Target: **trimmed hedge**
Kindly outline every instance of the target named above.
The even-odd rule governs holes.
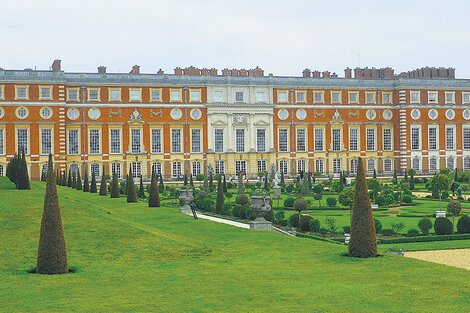
[[[340,243],[338,242],[340,241],[336,239],[336,240],[324,237],[313,235],[306,234],[302,233],[296,233],[296,236],[302,238],[307,238],[322,241],[328,242],[336,244]],[[344,242],[344,238],[341,238],[342,242]],[[340,239],[339,237],[338,239]]]
[[[403,243],[424,242],[441,241],[462,240],[466,240],[470,239],[470,234],[458,234],[456,235],[441,235],[427,236],[405,237],[387,239],[383,238],[378,238],[377,241],[380,244],[392,244]]]

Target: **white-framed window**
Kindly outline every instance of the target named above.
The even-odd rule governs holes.
[[[470,150],[470,128],[466,127],[464,127],[463,130],[463,149],[466,150]]]
[[[387,173],[391,173],[393,169],[392,166],[392,160],[390,159],[384,159],[384,172]]]
[[[340,92],[331,92],[331,101],[333,104],[337,104],[341,103],[341,96]]]
[[[383,150],[386,151],[392,151],[392,129],[386,128],[384,129],[383,130]]]
[[[225,162],[223,161],[215,161],[215,169],[214,169],[216,174],[225,174]]]
[[[314,103],[323,103],[324,101],[323,96],[323,92],[314,92]]]
[[[391,104],[391,94],[389,93],[382,93],[382,103],[385,104]]]
[[[369,128],[367,129],[366,130],[366,150],[369,151],[375,151],[375,129],[371,129]]]
[[[432,172],[436,172],[438,169],[437,165],[438,163],[436,158],[430,158],[429,161],[429,171]]]
[[[341,159],[333,159],[333,171],[335,174],[339,174],[341,171]]]
[[[170,101],[173,102],[180,102],[181,100],[181,90],[177,89],[177,90],[172,89],[171,91],[170,89]]]
[[[452,157],[448,157],[446,161],[447,168],[451,171],[454,171],[455,169],[455,161],[454,163],[455,159]]]
[[[298,160],[297,163],[297,171],[300,172],[305,172],[306,170],[306,161],[304,160]]]
[[[350,160],[350,170],[351,174],[356,174],[357,172],[358,163],[358,159],[354,159],[356,158]]]
[[[79,89],[77,88],[67,88],[67,101],[78,101],[79,99]]]
[[[100,152],[100,130],[98,129],[90,129],[89,132],[89,153],[92,154],[99,154]]]
[[[277,93],[277,97],[278,103],[287,103],[288,101],[287,91],[278,91]]]
[[[197,175],[201,174],[201,162],[199,161],[195,161],[193,162],[192,163],[192,174],[193,176],[197,176]]]
[[[17,129],[17,151],[19,155],[24,148],[24,154],[28,154],[28,147],[29,149],[28,140],[28,129],[27,129],[19,128],[21,129]]]
[[[455,148],[455,129],[452,127],[446,127],[446,150],[454,150]]]
[[[100,99],[100,89],[98,88],[88,88],[88,101],[99,101]]]
[[[116,174],[117,178],[121,178],[122,177],[121,164],[118,162],[113,162],[111,165],[111,174],[112,176],[114,172]]]
[[[242,174],[246,174],[246,161],[244,160],[236,160],[235,163],[235,167],[237,175],[240,173]]]
[[[153,162],[152,167],[152,171],[154,171],[154,172],[157,176],[157,177],[162,175],[162,164],[160,162],[156,161],[157,162]]]
[[[413,169],[418,172],[419,170],[420,172],[420,159],[418,158],[413,158],[412,161],[412,169]]]
[[[191,129],[191,148],[193,153],[200,153],[201,151],[201,129],[193,129],[195,128]]]
[[[366,104],[375,104],[375,93],[373,92],[366,92]]]
[[[280,173],[284,174],[288,174],[288,161],[286,160],[280,160],[279,163],[279,169]]]
[[[109,91],[109,101],[121,101],[121,90],[118,88],[110,88]]]
[[[419,127],[411,127],[411,150],[420,150],[421,144],[421,136],[420,131],[421,133],[421,128]]]
[[[191,89],[190,92],[190,102],[201,102],[201,92],[198,88],[197,90]]]
[[[235,94],[235,102],[244,102],[244,92],[242,91],[236,91]]]
[[[6,176],[5,175],[4,166],[2,165],[0,165],[0,177]]]
[[[375,163],[376,163],[374,159],[368,159],[367,162],[367,172],[372,173],[375,169]]]
[[[73,155],[79,154],[79,129],[69,129],[68,132],[68,154]]]
[[[306,129],[302,128],[298,128],[300,129],[297,129],[297,151],[301,152],[305,152],[306,150]]]
[[[52,153],[52,129],[41,129],[41,154],[43,155],[47,155],[51,153]]]
[[[462,103],[465,104],[470,104],[470,92],[462,92]]]
[[[5,154],[4,149],[4,129],[0,128],[0,155],[4,155]]]
[[[42,165],[41,170],[42,174],[46,176],[47,178],[48,167],[48,163],[46,163]],[[2,175],[0,175],[0,176],[4,176]]]
[[[143,91],[139,88],[133,89],[135,88],[130,88],[129,93],[130,91],[130,101],[134,102],[138,102],[141,101],[141,91]]]
[[[324,134],[323,129],[316,128],[314,131],[314,145],[315,151],[324,151]]]
[[[317,159],[315,162],[315,171],[320,173],[323,174],[324,172],[324,161],[321,159]]]
[[[445,92],[445,104],[455,104],[455,92]]]
[[[182,163],[178,161],[174,161],[172,165],[172,176],[173,178],[177,178],[181,176],[182,174]]]
[[[288,150],[288,129],[279,129],[278,132],[278,146],[279,152],[287,152]]]
[[[138,178],[142,175],[141,172],[141,162],[132,162],[132,174],[133,178]]]
[[[305,103],[306,101],[306,95],[305,91],[297,91],[295,92],[296,102],[299,103]]]
[[[236,152],[244,152],[245,150],[245,133],[244,129],[236,129]]]
[[[435,126],[428,128],[428,149],[431,150],[437,150],[438,148],[438,128]]]
[[[150,95],[151,97],[151,101],[154,102],[160,102],[162,101],[161,94],[161,89],[151,89]]]
[[[181,153],[181,130],[179,129],[172,129],[171,131],[172,153]]]
[[[52,86],[41,86],[39,87],[40,93],[40,100],[48,100],[52,99]]]
[[[25,100],[29,99],[29,87],[27,86],[15,86],[15,100]]]
[[[90,166],[90,176],[91,178],[94,172],[95,178],[96,180],[100,175],[100,171],[101,169],[100,164],[96,163],[92,163]],[[91,179],[90,180],[91,182]]]
[[[463,162],[463,170],[466,171],[470,171],[470,157],[464,157]]]
[[[131,129],[131,152],[134,153],[141,153],[141,130],[139,129]]]
[[[70,174],[73,175],[77,176],[79,171],[79,165],[75,163],[71,163],[73,164],[70,164],[69,169]]]
[[[213,101],[216,102],[223,102],[223,91],[214,91],[213,94]]]
[[[349,92],[349,104],[357,104],[358,102],[358,93],[356,92]]]
[[[4,96],[4,86],[2,85],[0,85],[0,100],[4,100],[5,99]]]
[[[266,142],[265,129],[257,129],[257,151],[260,152],[265,152],[266,150]]]
[[[438,103],[438,92],[436,91],[428,91],[428,103],[430,104],[434,104]]]
[[[220,153],[224,151],[224,130],[222,129],[214,129],[214,151]]]
[[[121,152],[121,129],[110,129],[110,153],[115,154],[120,154]]]
[[[332,150],[335,151],[340,151],[341,149],[341,129],[333,128],[332,131]]]
[[[260,172],[261,171],[266,172],[267,167],[266,164],[266,160],[258,160],[257,163],[258,172]]]
[[[420,103],[420,91],[410,91],[410,103]]]
[[[359,150],[358,141],[358,129],[356,128],[350,128],[349,131],[349,150],[352,151],[357,151]]]
[[[162,153],[162,142],[161,129],[153,129],[151,130],[152,148],[152,153]]]
[[[265,101],[265,93],[263,92],[256,92],[256,102],[260,103],[264,103]]]
[[[20,108],[17,108],[16,112],[16,116],[20,119],[24,119],[28,117],[29,115],[29,110],[27,108],[23,107],[18,107]]]

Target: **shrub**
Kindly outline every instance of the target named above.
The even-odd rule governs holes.
[[[268,221],[273,222],[274,220],[274,213],[272,207],[269,212],[268,210],[268,212],[264,218]]]
[[[439,235],[447,235],[452,234],[453,230],[452,222],[448,219],[443,217],[438,217],[440,218],[436,218],[434,225],[434,229],[436,234]]]
[[[220,210],[220,214],[225,215],[229,215],[231,212],[232,208],[232,204],[230,203],[224,203],[221,212]]]
[[[376,233],[380,233],[380,232],[382,229],[382,223],[376,218],[374,218],[374,222],[376,231]]]
[[[310,223],[312,219],[312,217],[308,215],[301,215],[300,220],[300,229],[303,231],[310,231]]]
[[[293,227],[299,227],[299,214],[298,213],[291,215],[289,218],[289,225]]]
[[[338,226],[336,224],[336,220],[334,218],[328,217],[325,220],[326,225],[327,223],[327,228],[330,233],[335,234],[337,232],[338,228]]]
[[[394,230],[390,229],[383,229],[381,232],[382,235],[387,236],[395,236],[396,234],[396,232]]]
[[[410,195],[411,196],[412,195],[412,191],[410,190],[406,190],[402,193],[404,193],[404,195]]]
[[[314,193],[318,194],[322,192],[323,190],[323,185],[321,184],[316,184],[313,188]]]
[[[286,192],[288,193],[292,193],[292,192],[294,189],[295,188],[293,184],[289,184],[286,188]]]
[[[241,206],[239,205],[235,205],[232,207],[232,211],[231,212],[234,217],[239,217],[239,214]]]
[[[431,220],[427,218],[423,218],[418,222],[418,226],[421,231],[423,235],[429,235],[429,231],[433,226],[432,222]]]
[[[310,230],[313,232],[318,233],[320,230],[320,221],[317,219],[312,219],[310,222]]]
[[[470,233],[470,217],[466,215],[463,215],[459,220],[457,224],[457,229],[458,233],[464,234],[465,233]]]
[[[411,203],[412,201],[412,197],[409,195],[407,194],[403,196],[403,202],[407,203]]]
[[[447,199],[449,196],[449,195],[448,191],[443,191],[441,195],[442,200],[443,199]]]
[[[396,222],[391,225],[393,230],[397,233],[401,232],[400,231],[405,229],[406,227],[406,225],[402,222]]]
[[[407,233],[407,236],[410,237],[415,237],[420,235],[420,232],[416,229],[409,229]]]
[[[308,205],[305,199],[301,198],[296,198],[293,205],[293,209],[299,212],[300,212],[307,209]]]
[[[293,197],[289,197],[285,199],[284,202],[284,206],[287,207],[293,207],[293,206],[295,199]]]
[[[214,209],[214,201],[208,197],[204,199],[202,203],[202,209],[206,211],[213,211]]]
[[[428,178],[424,177],[423,176],[422,181],[423,183],[427,183],[428,182]]]
[[[386,201],[384,196],[380,195],[378,195],[377,197],[376,195],[375,202],[376,204],[380,206],[386,205],[385,204]]]
[[[275,215],[275,219],[276,223],[280,224],[279,223],[279,222],[285,219],[285,212],[283,211],[277,211]]]
[[[251,212],[251,210],[248,205],[249,204],[245,204],[240,207],[239,214],[239,218],[244,219],[248,218],[247,217],[247,214],[250,212]],[[249,212],[248,211],[249,209]]]
[[[393,194],[387,194],[387,196],[386,194],[384,198],[385,200],[385,204],[391,204],[395,203],[395,199]]]
[[[244,194],[241,194],[237,197],[236,202],[237,204],[246,205],[249,203],[248,196]]]
[[[326,200],[328,207],[335,207],[337,202],[336,198],[332,197],[328,197]]]
[[[343,229],[344,233],[350,233],[350,226],[343,226]]]

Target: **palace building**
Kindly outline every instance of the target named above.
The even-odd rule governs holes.
[[[61,60],[55,60],[50,70],[16,70],[0,69],[0,176],[5,175],[6,163],[24,147],[31,178],[38,179],[47,168],[48,154],[52,153],[60,171],[79,170],[100,175],[116,171],[121,179],[132,169],[133,177],[150,177],[152,167],[166,178],[175,178],[185,173],[197,174],[206,172],[209,165],[218,173],[234,176],[240,171],[254,178],[259,171],[270,171],[272,166],[287,175],[294,175],[301,171],[319,172],[323,175],[334,175],[342,170],[355,174],[359,155],[365,159],[368,172],[376,171],[378,175],[391,175],[395,169],[399,174],[410,167],[423,174],[431,174],[442,168],[470,170],[470,80],[456,79],[453,68],[424,68],[396,75],[391,68],[346,68],[344,78],[334,73],[304,70],[300,77],[282,77],[266,74],[259,68],[248,70],[225,69],[220,72],[216,69],[176,68],[173,74],[165,74],[161,69],[154,74],[142,74],[136,64],[129,73],[109,73],[101,65],[96,73],[72,73],[61,71]]]

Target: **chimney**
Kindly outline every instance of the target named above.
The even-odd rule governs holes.
[[[347,79],[351,79],[352,77],[352,71],[349,67],[344,70],[345,74],[345,78]]]
[[[302,75],[304,78],[307,77],[311,77],[311,73],[310,69],[307,68],[303,70]]]
[[[316,78],[320,78],[321,77],[321,73],[319,71],[315,70],[314,72],[313,70],[313,77]]]
[[[140,66],[136,65],[135,64],[132,68],[132,70],[128,73],[131,74],[140,74]]]
[[[218,72],[218,70],[214,68],[211,68],[210,71],[210,75],[213,76],[217,76]]]
[[[101,74],[106,74],[106,67],[102,66],[100,66],[96,69],[98,69],[98,73]]]
[[[178,67],[174,69],[174,74],[177,75],[183,75],[183,70],[179,67]]]
[[[165,72],[161,69],[160,68],[157,72],[157,75],[163,75],[164,73]]]
[[[338,75],[335,73],[334,72],[331,76],[331,78],[336,78],[334,79],[338,78]]]
[[[323,71],[322,73],[322,77],[325,78],[330,78],[330,72],[328,71]]]
[[[57,59],[53,61],[52,67],[52,71],[57,72],[61,71],[61,60]]]

